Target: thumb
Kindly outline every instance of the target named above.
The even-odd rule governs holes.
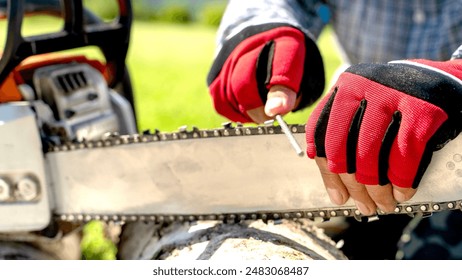
[[[289,88],[285,86],[280,85],[276,85],[271,87],[268,93],[267,99],[264,110],[267,116],[272,117],[278,114],[282,115],[286,114],[295,108],[297,96],[296,92]]]

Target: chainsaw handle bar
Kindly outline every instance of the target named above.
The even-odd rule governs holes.
[[[99,47],[105,57],[109,78],[109,86],[112,87],[123,79],[125,68],[125,61],[129,44],[132,19],[132,6],[130,0],[117,0],[119,9],[119,16],[114,21],[109,23],[99,22],[97,17],[83,7],[82,0],[62,0],[63,6],[62,11],[64,22],[63,30],[55,33],[25,37],[22,36],[21,31],[25,8],[25,0],[7,0],[8,30],[3,55],[0,60],[0,85],[13,69],[26,58],[34,55],[78,48],[88,46],[94,46]],[[91,20],[92,24],[85,24],[84,18],[84,14]]]

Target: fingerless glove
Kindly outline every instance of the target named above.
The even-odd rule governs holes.
[[[385,64],[360,64],[352,66],[340,75],[330,94],[320,102],[308,120],[306,129],[307,153],[310,158],[326,156],[329,169],[335,173],[355,173],[358,182],[371,185],[392,183],[400,187],[417,187],[430,161],[433,152],[458,135],[462,129],[462,59],[443,62],[424,60],[414,60],[396,61]]]
[[[208,75],[207,81],[214,106],[217,112],[233,121],[245,123],[252,121],[246,112],[257,107],[264,106],[269,88],[274,85],[280,85],[287,86],[302,97],[296,110],[303,108],[313,103],[322,93],[324,86],[324,70],[321,55],[314,41],[300,30],[292,26],[281,24],[267,24],[248,27],[226,42],[216,58]]]

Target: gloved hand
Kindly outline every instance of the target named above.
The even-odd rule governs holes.
[[[297,110],[312,104],[322,93],[324,85],[324,70],[321,56],[315,43],[300,30],[291,26],[280,24],[266,24],[246,28],[225,43],[216,58],[208,76],[207,81],[214,106],[217,112],[235,122],[253,122],[260,123],[277,114],[285,114],[292,110]]]
[[[310,158],[315,158],[321,171],[329,196],[334,203],[344,204],[351,195],[361,213],[368,215],[374,214],[377,208],[387,212],[392,212],[398,202],[406,201],[413,196],[430,161],[433,152],[458,135],[462,129],[462,59],[443,62],[425,60],[414,60],[396,61],[386,64],[361,64],[352,66],[340,75],[331,93],[320,102],[308,120],[306,129],[307,153]]]

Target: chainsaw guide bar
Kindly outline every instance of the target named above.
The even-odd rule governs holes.
[[[270,220],[310,218],[329,219],[335,217],[354,217],[359,220],[374,220],[377,216],[365,217],[358,211],[351,199],[345,205],[339,206],[330,202],[315,162],[306,157],[298,157],[293,151],[280,125],[270,124],[246,127],[239,124],[225,123],[222,128],[204,130],[181,128],[177,132],[163,133],[157,131],[131,135],[108,135],[97,141],[82,141],[49,146],[46,158],[52,184],[55,188],[55,219],[71,222],[97,220],[118,222],[133,221],[150,221],[161,222],[209,220],[218,220],[226,222],[238,222],[244,220]],[[408,202],[397,205],[394,214],[425,215],[440,211],[462,209],[462,138],[460,136],[435,153],[416,195]],[[305,143],[305,125],[288,125],[290,130],[299,143]],[[385,215],[379,209],[376,215]]]

